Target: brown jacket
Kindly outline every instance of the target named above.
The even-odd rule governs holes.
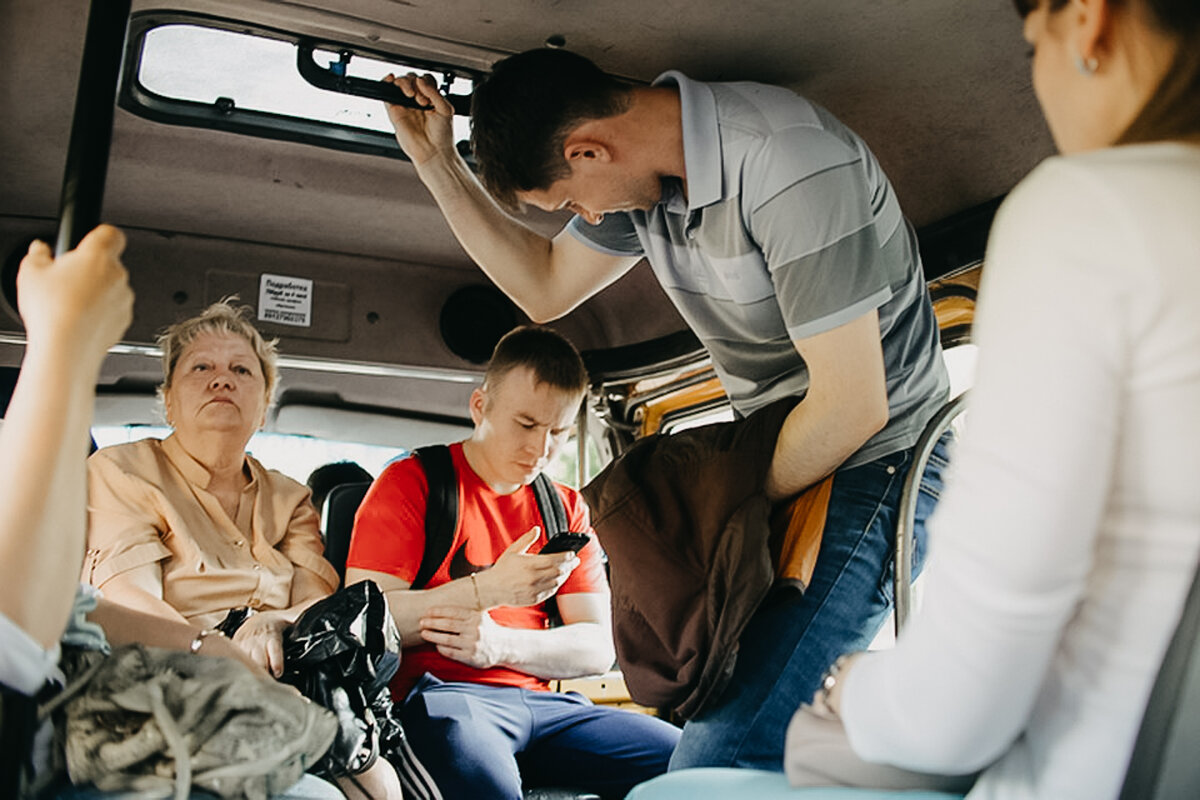
[[[657,435],[640,440],[582,490],[593,512],[593,525],[609,559],[617,656],[633,700],[650,707],[673,708],[683,719],[692,717],[725,686],[733,672],[741,631],[775,581],[775,568],[770,551],[770,505],[762,492],[780,428],[797,399],[789,397],[764,408],[744,420],[701,427],[669,436]]]

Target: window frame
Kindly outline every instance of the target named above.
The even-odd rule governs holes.
[[[392,134],[347,125],[306,119],[265,111],[222,107],[217,104],[171,98],[148,89],[139,79],[147,34],[154,29],[171,25],[188,25],[283,41],[298,47],[308,46],[323,51],[346,52],[356,56],[397,63],[417,71],[448,72],[478,83],[485,75],[478,69],[304,35],[268,26],[201,13],[174,11],[145,11],[131,14],[117,100],[119,107],[137,116],[159,123],[201,128],[276,140],[296,142],[331,149],[409,161]],[[297,69],[297,74],[316,89],[330,91],[309,82]]]

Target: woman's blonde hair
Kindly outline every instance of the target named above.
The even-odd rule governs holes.
[[[268,405],[273,401],[278,379],[277,352],[278,339],[266,340],[250,321],[251,307],[233,305],[239,299],[236,295],[224,298],[206,308],[201,314],[174,324],[165,329],[158,337],[157,342],[162,352],[163,381],[158,390],[161,399],[165,391],[170,389],[174,371],[180,358],[189,345],[201,335],[208,333],[227,333],[242,337],[252,346],[258,358],[265,382],[266,397]]]

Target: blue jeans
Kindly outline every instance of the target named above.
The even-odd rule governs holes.
[[[577,693],[561,693],[457,682],[444,682],[426,673],[406,698],[401,714],[407,740],[445,798],[486,798],[490,800],[520,800],[523,787],[555,786],[586,790],[607,797],[623,797],[632,786],[665,772],[669,757],[679,737],[679,729],[663,720],[634,712],[596,705]]]
[[[682,737],[669,765],[671,770],[695,767],[742,767],[781,772],[785,733],[790,719],[799,706],[810,701],[826,668],[842,653],[866,649],[893,607],[892,563],[899,497],[912,457],[912,450],[904,450],[835,474],[823,538],[812,580],[803,594],[791,589],[779,589],[765,599],[742,633],[734,675],[720,696],[684,726]],[[918,573],[925,555],[925,523],[940,495],[951,434],[947,433],[937,444],[922,478],[917,507],[913,575]]]
[[[730,798],[752,798],[759,800],[960,800],[962,795],[928,791],[901,792],[843,787],[830,787],[794,788],[788,785],[786,778],[780,773],[741,769],[720,769],[711,768],[675,772],[653,780],[634,789],[626,800],[726,800]]]

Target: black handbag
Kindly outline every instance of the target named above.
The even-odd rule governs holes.
[[[309,607],[283,634],[284,670],[280,680],[297,688],[308,698],[337,714],[339,725],[338,734],[317,770],[332,777],[358,774],[370,768],[379,756],[400,745],[404,732],[394,712],[388,685],[400,663],[400,640],[385,599],[375,582],[363,581],[344,588]]]
[[[370,768],[381,754],[385,755],[403,744],[403,730],[394,712],[388,685],[400,664],[400,639],[385,598],[376,584],[368,579],[343,588],[310,606],[283,633],[284,670],[280,680],[297,688],[305,697],[334,712],[338,720],[338,735],[313,772],[333,778],[359,774]],[[216,628],[230,638],[253,612],[245,607],[232,610]]]

